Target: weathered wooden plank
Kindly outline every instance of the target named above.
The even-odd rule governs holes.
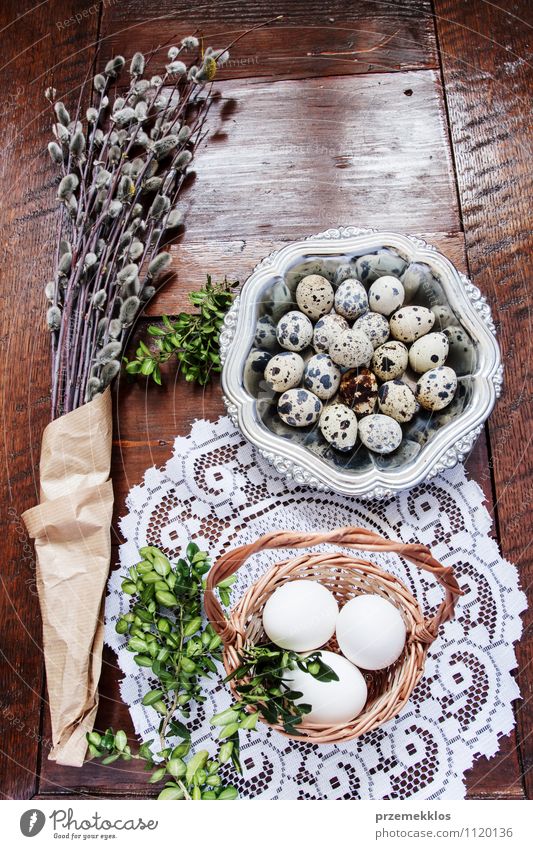
[[[533,455],[530,449],[533,414],[532,380],[533,374],[530,273],[532,253],[531,232],[531,200],[533,192],[531,165],[532,142],[530,33],[533,22],[531,4],[524,0],[503,0],[498,4],[463,3],[458,0],[436,0],[435,7],[453,146],[469,264],[473,280],[489,298],[499,329],[506,369],[504,393],[489,423],[491,453],[502,553],[519,566],[524,588],[531,594],[533,571],[530,516],[533,499]],[[533,660],[532,609],[524,615],[525,632],[517,647],[518,677],[523,699],[517,706],[519,737],[527,796],[533,796]]]
[[[283,2],[274,6],[267,0],[250,4],[244,0],[193,7],[187,1],[157,0],[148,5],[142,0],[125,3],[105,3],[102,30],[105,40],[103,47],[105,57],[119,52],[129,57],[134,50],[150,51],[158,44],[176,43],[184,36],[194,32],[204,35],[204,46],[225,47],[249,28],[283,14],[283,19],[272,26],[250,33],[232,48],[230,61],[221,72],[221,78],[269,77],[276,79],[301,78],[425,68],[437,66],[432,10],[430,0],[405,0],[401,3],[391,3],[386,0],[331,0],[326,4],[318,0],[305,3]]]
[[[36,594],[33,550],[19,515],[36,501],[38,482],[37,468],[41,433],[50,416],[49,393],[49,340],[44,321],[45,302],[43,288],[51,272],[57,228],[54,184],[46,150],[52,120],[42,93],[53,71],[54,83],[59,90],[74,90],[84,78],[93,56],[99,14],[88,15],[82,27],[73,22],[65,26],[57,26],[88,5],[80,0],[57,0],[37,5],[18,20],[21,4],[8,0],[1,5],[0,24],[2,31],[2,103],[0,181],[3,222],[0,243],[2,278],[0,293],[0,362],[3,421],[1,492],[3,507],[1,527],[3,545],[0,619],[4,635],[0,671],[0,715],[1,735],[0,783],[4,797],[28,798],[35,794],[39,739],[43,733],[39,722],[43,684],[40,621]],[[46,754],[49,744],[46,733],[42,748]]]

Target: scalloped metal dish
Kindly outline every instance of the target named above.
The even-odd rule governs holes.
[[[442,254],[419,238],[396,233],[347,227],[329,230],[301,241],[289,244],[265,258],[255,268],[226,317],[220,340],[224,400],[231,420],[284,478],[322,490],[328,490],[363,498],[382,498],[414,486],[463,460],[475,441],[501,392],[503,369],[490,308],[478,289]],[[288,440],[268,429],[258,415],[257,400],[245,387],[243,378],[245,362],[252,345],[262,297],[275,277],[283,277],[299,257],[311,255],[321,258],[377,250],[385,246],[393,249],[407,261],[427,263],[443,289],[449,304],[460,316],[462,325],[476,345],[476,369],[471,378],[471,395],[467,408],[429,438],[416,457],[398,468],[390,469],[371,468],[363,471],[338,468],[303,445]]]

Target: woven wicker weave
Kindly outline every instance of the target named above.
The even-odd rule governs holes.
[[[451,568],[441,565],[426,546],[389,541],[368,529],[349,527],[326,533],[307,534],[279,531],[263,536],[254,543],[229,551],[220,558],[208,574],[205,602],[206,613],[224,643],[224,665],[228,674],[240,665],[239,654],[245,644],[255,644],[267,640],[262,625],[262,611],[267,600],[277,587],[289,581],[300,579],[316,580],[324,585],[335,595],[340,607],[358,594],[377,593],[392,602],[400,611],[407,627],[407,639],[404,652],[394,665],[378,673],[365,673],[369,694],[364,710],[348,724],[327,726],[308,723],[300,724],[298,736],[287,734],[281,725],[274,726],[279,732],[302,742],[333,743],[348,741],[376,728],[397,715],[409,698],[423,671],[428,648],[436,637],[441,624],[453,616],[456,601],[461,592]],[[265,549],[314,547],[324,542],[371,552],[395,552],[418,567],[432,574],[445,590],[445,596],[434,616],[425,619],[416,600],[400,580],[358,556],[338,552],[303,555],[277,564],[249,588],[226,618],[214,591],[217,584],[235,573],[250,556]],[[338,652],[334,637],[326,648]]]

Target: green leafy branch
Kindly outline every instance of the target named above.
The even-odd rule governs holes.
[[[202,386],[206,385],[214,373],[220,372],[219,339],[224,317],[234,298],[234,289],[237,283],[228,283],[227,278],[221,283],[214,283],[208,274],[206,286],[202,289],[189,294],[189,300],[199,311],[193,314],[182,312],[174,319],[163,316],[163,325],[150,325],[147,332],[151,338],[151,347],[141,340],[136,351],[135,359],[126,362],[126,371],[130,374],[141,374],[152,378],[156,384],[161,385],[161,365],[175,358],[186,381],[195,382]]]

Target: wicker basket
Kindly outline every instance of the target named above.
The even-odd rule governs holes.
[[[393,666],[376,673],[364,673],[368,686],[368,698],[364,710],[348,724],[327,726],[307,723],[298,726],[298,735],[287,734],[281,725],[272,726],[279,732],[302,742],[323,743],[338,743],[348,741],[378,727],[398,714],[422,676],[428,648],[436,637],[441,624],[452,618],[456,601],[461,592],[451,568],[441,565],[426,546],[389,541],[369,529],[349,527],[326,533],[307,534],[279,531],[263,536],[254,543],[229,551],[218,560],[208,574],[205,602],[206,613],[224,644],[224,665],[228,675],[240,664],[239,655],[245,644],[257,644],[266,638],[262,625],[262,611],[267,600],[277,587],[287,582],[299,579],[316,580],[329,588],[341,606],[355,596],[367,593],[379,594],[399,608],[407,628],[406,646],[400,658]],[[236,572],[250,556],[265,549],[312,547],[324,543],[333,544],[373,552],[395,552],[418,567],[432,574],[445,590],[445,597],[434,616],[425,619],[417,601],[400,580],[366,560],[339,552],[306,553],[296,558],[278,563],[249,588],[226,618],[214,591],[216,585]],[[334,637],[325,648],[339,651]]]

